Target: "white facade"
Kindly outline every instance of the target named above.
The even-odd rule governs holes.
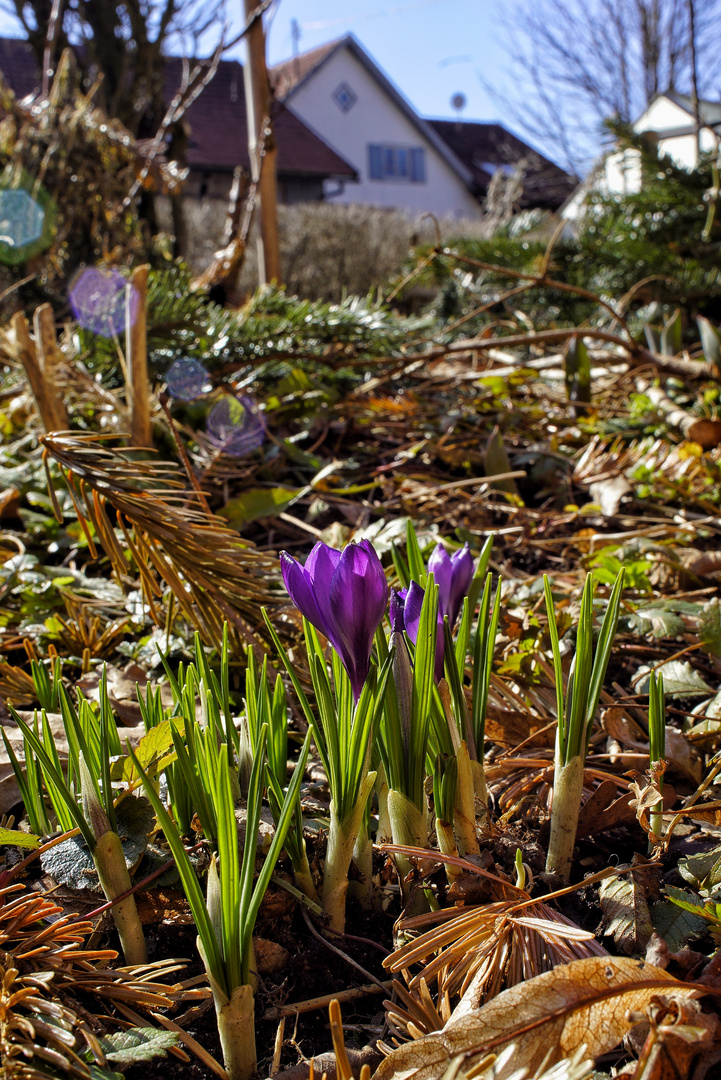
[[[287,95],[286,103],[299,118],[319,135],[358,171],[358,182],[344,185],[328,183],[326,197],[329,201],[401,208],[410,211],[477,218],[481,207],[468,189],[465,167],[449,152],[444,154],[422,121],[417,124],[397,102],[363,62],[347,47],[339,47]]]
[[[678,167],[692,171],[699,163],[699,146],[702,154],[719,150],[719,138],[717,134],[721,125],[721,103],[701,102],[701,118],[703,123],[715,127],[701,126],[697,140],[695,117],[687,98],[674,94],[665,94],[657,96],[633,127],[637,134],[651,135],[656,139],[660,155],[667,154]],[[565,220],[574,221],[583,213],[587,191],[592,190],[602,193],[621,196],[638,193],[643,185],[640,154],[633,147],[610,152],[596,167],[567,203],[561,212]]]
[[[655,99],[633,127],[637,133],[652,133],[656,134],[660,151],[670,156],[678,166],[689,169],[695,168],[698,164],[697,140],[695,130],[695,120],[693,114],[666,95],[661,95]],[[700,149],[703,154],[717,149],[718,140],[712,131],[702,126],[699,133]],[[718,123],[721,119],[721,104],[703,102],[702,107],[702,119],[709,123]]]

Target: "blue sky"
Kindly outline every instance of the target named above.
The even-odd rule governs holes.
[[[461,93],[468,99],[462,114],[465,119],[496,119],[498,109],[481,87],[479,72],[490,82],[501,82],[503,75],[504,55],[497,42],[494,21],[495,0],[321,0],[279,0],[268,24],[268,56],[270,64],[289,58],[293,50],[291,24],[296,19],[301,31],[299,51],[306,51],[350,32],[354,33],[394,83],[423,115],[440,117],[455,116],[450,100],[454,94]],[[0,8],[0,34],[22,37],[20,25],[14,17]],[[243,0],[228,0],[228,11],[235,31],[242,25]],[[229,54],[243,60],[244,48],[242,44]],[[208,41],[208,51],[216,39],[210,34]]]
[[[456,115],[450,103],[453,94],[462,93],[468,100],[462,114],[466,119],[495,119],[498,108],[483,90],[479,74],[490,82],[502,82],[505,57],[497,42],[493,0],[385,0],[336,0],[281,0],[271,23],[268,38],[268,55],[271,63],[290,57],[292,53],[291,21],[296,19],[301,29],[300,51],[306,51],[349,32],[354,33],[389,77],[423,115],[440,117]]]
[[[506,55],[500,45],[496,13],[503,8],[503,0],[329,0],[278,0],[268,24],[268,60],[272,64],[288,58],[293,54],[292,23],[296,19],[300,29],[299,49],[302,53],[352,31],[371,55],[422,116],[456,117],[450,98],[462,93],[467,101],[460,115],[466,120],[503,120],[502,109],[483,88],[482,79],[503,90],[505,80]],[[16,19],[0,8],[0,34],[21,36],[21,29]],[[227,0],[232,32],[242,27],[243,0]],[[244,47],[242,43],[228,55],[244,60]],[[207,46],[208,53],[218,38],[209,34]]]

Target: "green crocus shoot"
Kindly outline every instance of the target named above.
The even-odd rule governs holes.
[[[471,611],[469,600],[464,600],[461,620],[454,644],[448,619],[445,626],[445,670],[448,687],[448,702],[443,703],[446,714],[450,711],[449,728],[456,754],[462,740],[468,759],[468,766],[472,779],[472,791],[471,800],[475,799],[475,812],[466,797],[465,761],[459,774],[459,793],[464,817],[483,826],[487,820],[487,794],[484,766],[485,725],[488,703],[495,643],[500,613],[501,583],[499,579],[494,600],[491,605],[491,576],[489,572],[484,583],[472,648],[470,643]],[[463,685],[467,661],[471,660],[471,702],[469,707]],[[461,844],[459,837],[459,846],[471,852],[477,844]]]
[[[393,680],[386,697],[383,719],[379,733],[378,748],[388,782],[388,811],[394,845],[428,847],[428,835],[425,810],[426,800],[424,786],[434,685],[438,673],[439,647],[443,645],[442,628],[438,621],[438,588],[431,573],[424,590],[413,581],[407,594],[394,593],[391,602],[392,635],[390,639],[393,668]],[[404,900],[407,904],[411,895],[405,883],[409,866],[406,857],[396,856]],[[412,661],[408,644],[414,644]],[[379,642],[379,652],[385,645]]]
[[[217,846],[220,869],[214,857],[208,876],[207,899],[204,895],[177,828],[150,780],[130,749],[135,765],[173,855],[198,932],[198,946],[212,990],[225,1067],[230,1080],[252,1080],[257,1068],[252,961],[253,954],[252,935],[258,912],[291,825],[308,754],[309,743],[306,739],[282,806],[272,843],[254,885],[258,829],[267,776],[265,758],[267,727],[262,724],[255,744],[253,766],[248,787],[246,837],[241,860],[239,855],[231,773],[227,754],[219,753],[216,771],[211,778],[209,791],[217,824]]]
[[[91,730],[82,720],[90,710],[88,702],[81,701],[78,715],[74,710],[63,715],[70,752],[69,770],[74,759],[74,787],[80,794],[80,805],[62,770],[46,716],[43,711],[43,738],[11,708],[13,717],[39,765],[44,787],[48,792],[63,830],[78,828],[91,853],[102,888],[108,901],[115,901],[117,897],[129,891],[132,886],[121,843],[117,832],[111,775],[111,739],[109,727],[112,723],[116,739],[118,734],[108,710],[102,707],[103,696],[101,683],[100,723],[94,722],[98,742],[94,746],[87,737]],[[111,907],[126,965],[139,965],[147,963],[146,941],[132,893]]]
[[[564,881],[569,881],[583,786],[585,761],[618,621],[624,573],[622,569],[617,576],[605,612],[595,651],[593,645],[593,581],[590,573],[586,579],[582,596],[575,651],[564,699],[562,662],[550,583],[544,574],[544,589],[553,657],[557,704],[557,723],[553,795],[549,845],[545,871],[558,875]]]
[[[455,813],[457,774],[457,762],[455,757],[438,755],[433,776],[433,790],[436,832],[439,850],[445,855],[458,856],[459,852],[456,842],[453,823]],[[446,862],[446,874],[450,885],[460,874],[459,869]]]
[[[276,826],[283,804],[286,785],[288,754],[288,712],[286,694],[280,674],[276,675],[272,695],[268,675],[268,661],[266,656],[259,672],[255,654],[249,649],[247,655],[245,698],[245,713],[241,735],[241,747],[245,741],[249,749],[255,744],[261,724],[268,723],[267,760],[268,801]],[[313,903],[318,903],[318,897],[309,864],[303,832],[303,824],[299,790],[292,822],[286,838],[286,849],[291,862],[296,885]],[[246,755],[247,763],[252,763],[252,755]]]
[[[651,776],[656,782],[660,793],[663,794],[663,764],[665,760],[665,700],[663,675],[651,671],[649,690],[649,715],[648,719],[650,752],[650,766]],[[661,838],[663,833],[663,798],[653,806],[650,816],[651,833],[657,838]],[[649,836],[649,850],[653,845]]]
[[[325,770],[331,795],[330,822],[323,881],[322,906],[329,920],[330,929],[342,933],[345,926],[345,908],[350,864],[364,817],[365,810],[376,776],[370,769],[373,736],[378,726],[391,665],[389,656],[380,670],[372,663],[356,702],[351,681],[343,661],[336,651],[331,652],[330,674],[317,632],[307,619],[303,621],[308,659],[317,712],[312,709],[296,672],[268,616],[264,613],[267,625],[278,654],[287,670]]]

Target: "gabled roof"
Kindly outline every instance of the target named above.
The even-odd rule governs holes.
[[[185,114],[190,130],[186,163],[192,168],[210,171],[232,170],[237,165],[250,167],[243,68],[236,60],[220,61],[216,75]],[[273,131],[278,153],[277,164],[279,174],[355,179],[356,170],[281,103],[275,103],[272,109]],[[170,100],[182,78],[182,59],[175,57],[165,59],[165,97]]]
[[[210,172],[231,171],[237,166],[250,167],[243,69],[236,60],[221,61],[214,77],[185,114],[190,130],[186,163],[192,168]],[[279,175],[352,179],[356,178],[356,170],[288,109],[278,103],[273,109],[274,135],[278,153]],[[17,98],[23,98],[40,87],[40,75],[34,53],[26,39],[0,38],[0,71]],[[182,59],[168,56],[165,61],[165,98],[170,101],[182,78]]]
[[[377,82],[398,108],[445,160],[467,186],[473,187],[473,175],[470,169],[463,163],[430,125],[416,113],[412,106],[366,51],[353,34],[348,34],[316,49],[274,66],[269,73],[278,99],[289,101],[303,84],[325,64],[330,58],[343,49],[347,49]]]
[[[479,194],[485,194],[496,168],[515,165],[522,161],[526,164],[521,205],[557,209],[576,187],[576,181],[562,169],[498,123],[432,119],[428,122],[448,144],[459,159],[471,170]]]

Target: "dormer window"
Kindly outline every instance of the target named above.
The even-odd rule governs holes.
[[[357,101],[357,97],[346,81],[338,85],[333,93],[332,98],[341,111],[345,113],[349,112]]]

